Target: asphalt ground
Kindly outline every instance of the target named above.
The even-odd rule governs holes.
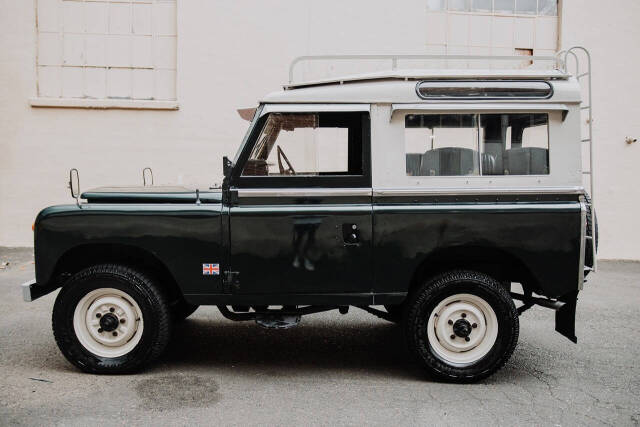
[[[34,277],[31,250],[0,248],[0,425],[331,425],[639,425],[640,416],[640,262],[600,262],[599,272],[591,277],[580,296],[577,315],[577,345],[554,332],[554,315],[549,309],[534,307],[521,316],[520,341],[511,359],[501,371],[479,383],[467,385],[442,384],[426,377],[405,350],[400,327],[353,308],[344,316],[335,311],[304,317],[299,327],[287,330],[265,330],[251,322],[229,322],[213,307],[200,307],[193,316],[175,329],[168,351],[159,362],[140,374],[123,376],[96,376],[82,373],[64,359],[53,340],[50,322],[56,292],[31,303],[23,303],[19,284]]]

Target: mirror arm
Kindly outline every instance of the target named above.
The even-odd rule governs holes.
[[[78,207],[81,208],[79,201],[80,194],[79,171],[75,168],[69,169],[69,178],[68,187],[70,190],[72,198],[74,198]],[[75,175],[76,189],[78,191],[74,191],[74,177]]]

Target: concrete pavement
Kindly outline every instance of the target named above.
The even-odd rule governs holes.
[[[399,327],[353,308],[344,317],[334,311],[305,317],[298,327],[288,330],[265,330],[250,322],[238,323],[227,321],[212,307],[203,307],[176,329],[168,351],[161,361],[140,374],[125,376],[95,376],[81,373],[63,358],[54,341],[49,320],[56,292],[31,303],[23,303],[18,285],[33,277],[32,256],[28,250],[0,250],[0,260],[11,263],[0,271],[0,425],[97,425],[102,424],[165,425],[207,424],[238,425],[449,425],[541,425],[638,425],[640,418],[640,263],[602,262],[598,273],[587,283],[578,304],[577,346],[553,331],[553,314],[549,309],[533,308],[521,317],[520,341],[513,356],[504,369],[482,383],[467,385],[441,384],[424,377],[405,351]]]

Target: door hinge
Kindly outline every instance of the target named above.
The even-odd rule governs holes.
[[[235,292],[239,291],[240,287],[239,272],[235,271],[224,271],[224,291],[227,293]]]

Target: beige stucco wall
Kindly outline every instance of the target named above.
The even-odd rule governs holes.
[[[335,0],[322,2],[289,0],[262,2],[178,0],[177,87],[179,111],[89,110],[80,109],[32,108],[27,100],[36,95],[35,53],[36,49],[35,2],[30,0],[1,0],[0,23],[0,246],[32,246],[31,223],[42,206],[71,202],[66,185],[68,168],[79,168],[82,189],[105,184],[140,184],[142,167],[153,167],[156,183],[184,183],[205,186],[221,180],[221,156],[233,155],[247,125],[237,116],[236,108],[253,106],[262,95],[278,88],[286,81],[289,61],[295,56],[309,54],[370,52],[381,53],[422,53],[443,51],[441,46],[434,46],[434,32],[424,24],[435,19],[426,11],[425,0],[410,0],[403,3]],[[564,0],[561,39],[563,45],[583,44],[591,50],[594,58],[595,127],[601,243],[601,257],[640,259],[640,227],[634,226],[635,209],[639,208],[634,163],[640,154],[640,143],[626,145],[624,136],[640,137],[637,106],[638,86],[635,80],[637,59],[620,55],[637,51],[640,33],[636,25],[640,16],[640,4],[633,0],[610,2]],[[489,49],[447,46],[449,52],[490,53]],[[458,33],[449,27],[444,39]],[[514,41],[520,37],[514,20]],[[505,46],[493,53],[505,54]]]

